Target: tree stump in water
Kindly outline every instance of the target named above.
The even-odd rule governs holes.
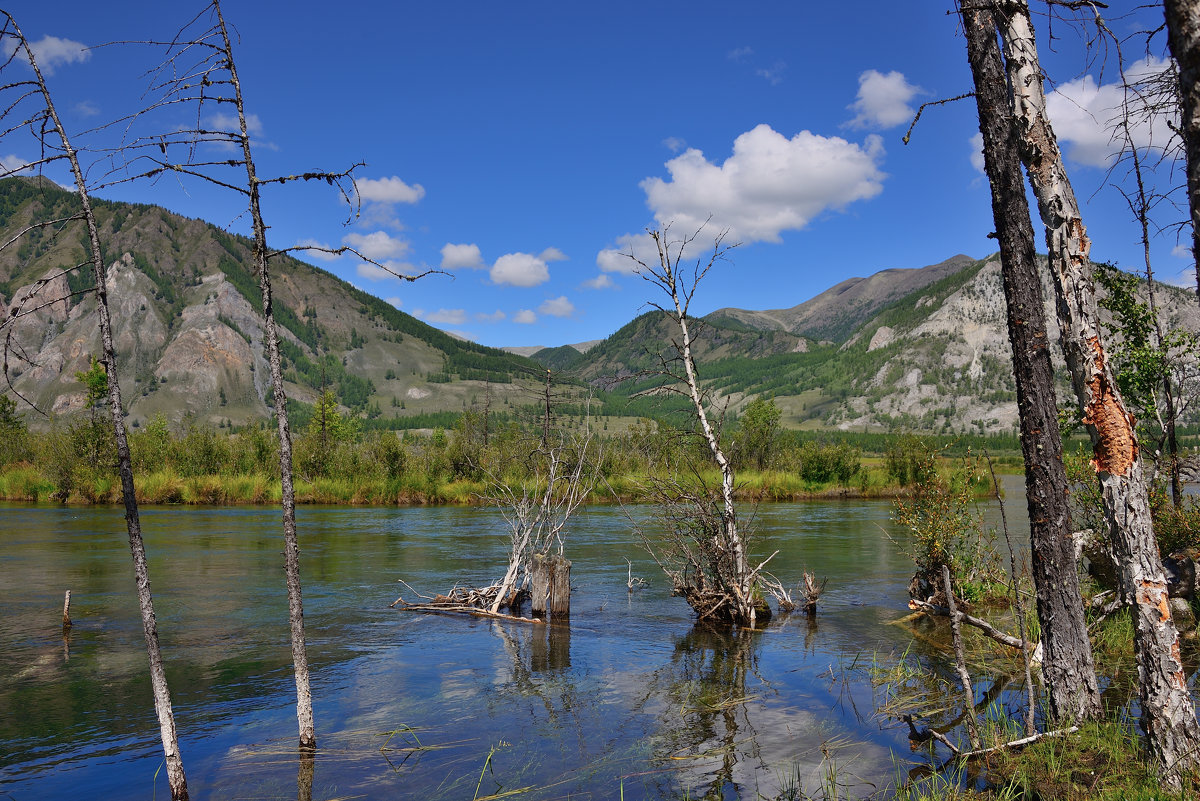
[[[569,617],[570,601],[570,572],[571,562],[562,556],[535,554],[532,559],[531,602],[533,615],[543,617],[561,618]]]

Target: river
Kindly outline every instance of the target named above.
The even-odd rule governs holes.
[[[525,798],[772,797],[796,779],[814,791],[834,764],[837,780],[863,796],[902,777],[911,756],[904,725],[875,715],[867,667],[875,657],[889,658],[913,644],[906,628],[887,624],[905,614],[910,563],[895,538],[886,500],[765,504],[755,512],[756,553],[778,551],[773,573],[794,583],[804,566],[829,579],[815,626],[801,614],[775,621],[763,631],[738,634],[698,626],[633,536],[631,521],[620,508],[594,507],[582,511],[567,543],[574,587],[570,626],[545,626],[400,612],[387,607],[404,590],[399,579],[426,593],[495,581],[502,572],[507,546],[499,514],[488,509],[303,507],[298,511],[307,631],[319,745],[311,797],[465,799],[527,788]],[[168,797],[121,509],[7,505],[0,521],[0,799],[89,797],[94,800]],[[150,507],[142,514],[162,646],[192,799],[297,798],[296,730],[278,511],[274,509]],[[74,626],[65,639],[60,630],[62,595],[71,589]],[[628,593],[626,557],[649,586]],[[1023,505],[1010,504],[1010,524],[1022,519]]]

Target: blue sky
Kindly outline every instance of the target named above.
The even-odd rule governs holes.
[[[964,44],[949,0],[862,3],[564,2],[289,2],[229,0],[222,8],[241,38],[235,52],[254,131],[260,176],[344,168],[356,162],[364,213],[349,225],[335,192],[305,185],[266,189],[263,202],[271,246],[350,244],[401,272],[440,268],[448,273],[405,283],[351,258],[307,259],[432,324],[490,345],[556,345],[605,337],[644,309],[651,290],[619,253],[639,246],[645,226],[671,222],[682,233],[713,217],[698,246],[725,227],[740,245],[709,277],[695,299],[695,313],[726,306],[760,309],[792,307],[844,279],[895,267],[920,267],[962,252],[977,258],[995,252],[987,187],[977,165],[973,100],[928,109],[908,146],[901,139],[917,105],[970,90]],[[79,45],[170,37],[202,7],[198,3],[122,2],[99,4],[68,0],[12,10],[50,72],[47,78],[70,130],[81,132],[135,109],[161,49],[125,44],[80,52]],[[1059,24],[1051,53],[1043,18],[1038,18],[1044,63],[1058,90],[1055,121],[1094,242],[1093,256],[1136,270],[1141,262],[1138,232],[1118,191],[1104,182],[1110,146],[1102,125],[1115,98],[1115,66],[1082,57],[1079,34]],[[105,189],[100,196],[153,203],[245,233],[249,230],[240,199],[196,184],[162,180]],[[1163,278],[1192,284],[1191,265],[1171,231],[1154,240],[1155,269]],[[1121,36],[1162,21],[1152,11],[1109,22]],[[0,141],[4,162],[34,156],[26,140]],[[1160,36],[1148,54],[1156,65],[1166,46]],[[1164,225],[1186,214],[1160,205]],[[1141,42],[1126,45],[1131,60],[1147,54]],[[1163,130],[1146,128],[1138,136],[1162,142]],[[77,138],[103,144],[110,131]]]

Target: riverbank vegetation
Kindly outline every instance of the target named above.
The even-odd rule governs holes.
[[[498,424],[482,412],[463,412],[449,429],[390,431],[364,430],[361,419],[347,413],[327,391],[293,436],[297,502],[311,504],[484,504],[490,476],[515,485],[534,477],[539,434],[536,425],[512,418]],[[920,438],[909,435],[803,432],[778,429],[775,403],[755,400],[722,438],[739,472],[736,493],[741,499],[773,501],[825,497],[888,497],[906,493],[919,477],[920,464],[933,452],[949,457],[972,445],[992,448],[1010,469],[1019,462],[1009,438]],[[266,423],[237,430],[191,424],[172,426],[159,416],[129,436],[139,502],[155,504],[266,504],[280,501],[278,441]],[[0,399],[0,500],[73,503],[118,503],[122,495],[111,460],[111,432],[89,414],[70,421],[56,420],[47,429],[31,431],[8,398]],[[687,473],[706,461],[707,445],[700,436],[666,421],[641,418],[608,434],[593,421],[593,432],[599,444],[601,481],[589,496],[589,502],[643,500],[648,477]]]

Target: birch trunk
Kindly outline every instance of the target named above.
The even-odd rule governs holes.
[[[664,285],[670,293],[674,307],[674,318],[681,331],[680,354],[685,371],[685,381],[696,416],[707,444],[722,473],[722,535],[724,540],[719,549],[728,550],[733,560],[738,583],[733,587],[738,621],[753,627],[757,618],[753,597],[752,577],[748,565],[744,545],[738,529],[734,496],[735,475],[732,465],[721,449],[718,438],[708,418],[704,405],[692,351],[692,339],[688,322],[688,312],[680,298],[678,286],[677,263],[673,263],[668,247],[659,232],[652,232],[651,236],[657,245],[662,273],[666,279]]]
[[[280,445],[281,497],[282,516],[285,539],[285,568],[294,670],[297,693],[297,713],[300,748],[313,749],[316,743],[304,628],[302,591],[299,570],[299,551],[296,525],[290,430],[273,302],[266,243],[266,228],[261,214],[260,187],[252,157],[241,89],[226,25],[218,0],[214,0],[213,5],[220,29],[238,116],[240,137],[247,174],[247,187],[254,238],[254,261],[259,277],[264,319],[264,340],[272,382],[274,406]]]
[[[1181,112],[1181,122],[1186,160],[1187,185],[1192,227],[1192,250],[1194,264],[1200,267],[1200,6],[1193,0],[1164,0],[1164,9],[1170,49],[1178,65],[1178,78]],[[1196,269],[1197,295],[1200,300],[1200,269]]]
[[[1200,743],[1200,730],[1180,659],[1178,634],[1171,617],[1166,584],[1152,527],[1146,482],[1131,416],[1127,413],[1105,354],[1092,283],[1089,242],[1046,110],[1040,65],[1027,3],[1023,0],[1000,0],[998,15],[1022,154],[1046,229],[1051,270],[1055,285],[1062,342],[1075,389],[1094,448],[1093,462],[1100,481],[1111,540],[1119,562],[1123,591],[1129,596],[1134,624],[1134,641],[1139,673],[1142,722],[1150,752],[1168,784],[1178,787],[1179,772],[1200,764],[1196,750]]]
[[[134,483],[130,451],[123,420],[123,405],[118,376],[107,297],[107,273],[94,215],[80,163],[59,117],[33,52],[15,21],[5,12],[35,76],[38,88],[44,98],[46,112],[62,145],[62,153],[69,163],[81,206],[81,215],[87,229],[91,265],[94,271],[102,352],[108,380],[108,398],[115,437],[129,543],[134,569],[138,600],[150,670],[152,692],[159,725],[168,783],[173,801],[186,801],[189,796],[181,757],[170,695],[163,664]],[[69,591],[64,606],[64,628],[70,625],[67,616]]]
[[[1051,719],[1076,721],[1094,717],[1100,712],[1100,696],[1086,627],[1072,544],[1067,488],[1040,278],[1036,267],[1033,229],[1023,183],[1016,131],[1006,89],[1003,60],[997,40],[995,20],[991,9],[962,7],[962,17],[984,145],[985,168],[991,187],[993,216],[1000,245],[1003,284],[1018,403],[1037,608],[1045,652],[1043,668]]]

